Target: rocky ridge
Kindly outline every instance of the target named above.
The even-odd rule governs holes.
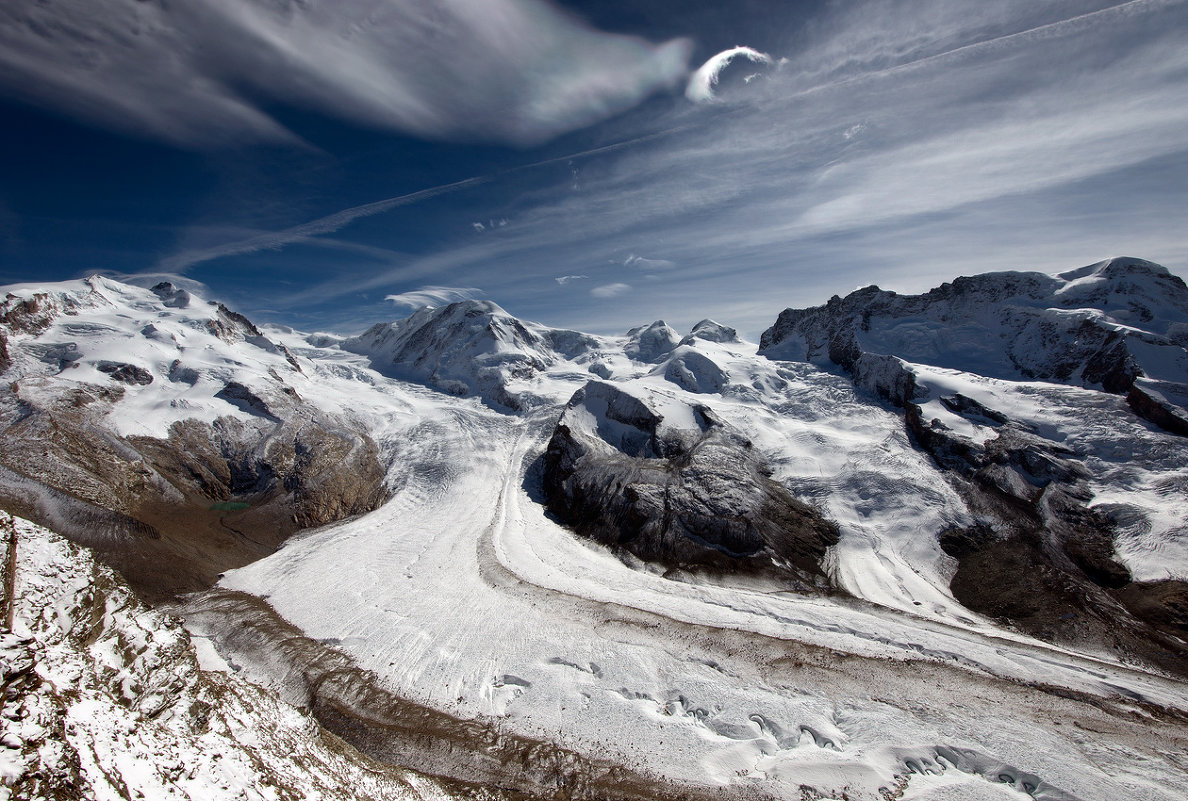
[[[8,444],[0,456],[0,498],[8,508],[48,523],[95,548],[152,598],[207,586],[219,572],[270,551],[294,531],[371,510],[387,497],[378,447],[357,420],[305,398],[297,388],[311,385],[294,353],[270,340],[243,316],[164,283],[146,291],[97,277],[47,288],[16,288],[0,307],[0,329],[6,334],[9,362],[0,391],[0,421]]]
[[[557,424],[544,457],[543,486],[549,509],[581,534],[673,569],[711,568],[728,572],[766,572],[786,578],[802,589],[826,586],[821,562],[827,548],[839,541],[836,527],[773,480],[749,440],[704,405],[667,405],[662,412],[650,401],[603,382],[590,381],[573,396]]]
[[[939,533],[942,548],[960,562],[950,588],[963,604],[1047,639],[1085,644],[1109,642],[1117,650],[1135,652],[1178,672],[1185,669],[1188,584],[1182,581],[1137,582],[1115,555],[1115,518],[1095,505],[1087,454],[1012,416],[1011,407],[992,408],[953,389],[943,371],[960,370],[1004,378],[1079,384],[1090,390],[1123,395],[1131,412],[1173,434],[1182,435],[1188,384],[1188,286],[1159,265],[1122,257],[1052,277],[1033,273],[1004,273],[962,278],[919,296],[902,296],[870,286],[816,308],[784,311],[761,338],[760,352],[770,358],[833,364],[847,372],[857,386],[902,409],[905,426],[914,443],[930,455],[973,510],[976,524]]]
[[[1181,434],[1188,412],[1175,402],[1188,394],[1188,285],[1159,265],[1135,258],[1116,258],[1056,276],[1035,273],[1007,272],[959,278],[921,295],[903,296],[871,286],[811,309],[786,309],[761,337],[760,351],[770,357],[835,364],[851,372],[859,382],[880,371],[888,358],[972,372],[989,377],[1073,383],[1129,396],[1130,408],[1150,421]]]

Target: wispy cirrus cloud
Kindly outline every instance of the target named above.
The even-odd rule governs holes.
[[[475,177],[353,207],[278,231],[269,231],[205,248],[189,249],[167,256],[158,263],[157,269],[167,272],[181,272],[201,263],[224,257],[248,254],[264,250],[277,250],[294,243],[326,243],[322,235],[335,232],[358,219],[374,215],[484,183],[489,178]]]
[[[515,313],[555,324],[611,333],[660,316],[684,327],[705,316],[722,320],[755,337],[783,306],[816,303],[858,284],[878,283],[915,292],[962,274],[993,269],[1067,269],[1121,253],[1151,258],[1182,272],[1188,261],[1180,217],[1188,197],[1188,99],[1185,0],[1057,0],[1042,4],[1021,0],[989,4],[968,0],[870,1],[836,6],[807,32],[785,65],[767,71],[767,79],[720,92],[732,102],[685,106],[647,124],[664,135],[631,136],[585,153],[579,192],[561,171],[555,185],[469,212],[464,220],[514,218],[496,237],[467,237],[378,270],[372,261],[349,281],[335,280],[299,296],[304,303],[367,288],[417,287],[419,283],[478,285]],[[625,266],[662,277],[646,285],[623,285]],[[643,261],[660,255],[680,268],[661,272]],[[555,279],[588,274],[580,293]],[[575,156],[562,156],[539,164],[565,163]]]
[[[669,269],[675,266],[675,262],[665,259],[646,258],[633,253],[623,260],[623,265],[630,268],[646,271],[647,270],[664,270]]]
[[[281,102],[370,125],[427,137],[531,144],[591,123],[635,105],[648,94],[684,80],[690,44],[683,39],[657,44],[593,29],[544,0],[407,0],[397,3],[339,0],[332,3],[308,3],[297,0],[206,0],[196,3],[165,3],[134,0],[10,0],[0,5],[0,92],[101,125],[189,147],[206,147],[245,141],[299,141],[267,108]]]

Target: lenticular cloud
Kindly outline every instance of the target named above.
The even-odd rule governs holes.
[[[388,295],[385,300],[394,302],[398,305],[415,309],[427,306],[433,307],[442,304],[448,304],[472,299],[482,294],[482,290],[471,287],[457,287],[427,286],[419,289],[398,294]]]
[[[705,102],[715,99],[714,89],[722,72],[738,55],[744,57],[755,63],[770,64],[773,60],[766,54],[749,47],[740,46],[720,52],[709,59],[689,78],[686,89],[686,97],[695,102]]]
[[[657,89],[679,83],[687,73],[688,43],[682,39],[660,44],[594,30],[542,0],[436,0],[301,2],[297,0],[206,0],[200,3],[148,3],[137,0],[64,0],[47,5],[33,0],[11,0],[0,5],[0,93],[111,127],[182,145],[204,147],[247,140],[294,141],[298,139],[265,110],[281,102],[371,125],[427,137],[532,144],[629,108]]]

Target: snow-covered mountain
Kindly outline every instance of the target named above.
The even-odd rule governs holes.
[[[592,364],[601,344],[599,339],[572,331],[553,329],[515,319],[493,302],[469,300],[438,308],[422,308],[404,320],[373,326],[361,335],[341,342],[342,349],[368,356],[372,367],[385,375],[426,383],[447,393],[459,395],[476,394],[504,408],[519,410],[525,406],[549,400],[535,395],[541,389],[537,380],[542,372],[561,363]]]
[[[1162,427],[1188,435],[1188,285],[1159,265],[1133,258],[1116,258],[1053,277],[1039,273],[997,273],[961,278],[918,296],[902,296],[871,286],[813,309],[785,310],[761,338],[761,352],[773,358],[803,359],[815,363],[828,361],[852,371],[861,380],[868,373],[881,371],[881,357],[889,355],[908,362],[958,370],[993,378],[1028,379],[1069,383],[1126,394],[1133,409]]]
[[[1182,798],[1188,791],[1181,754],[1188,750],[1188,437],[1183,436],[1188,291],[1181,280],[1147,261],[1117,259],[1054,277],[1023,272],[973,276],[911,298],[869,287],[815,309],[784,311],[758,347],[708,319],[684,335],[659,320],[616,337],[596,337],[518,320],[492,303],[470,301],[418,312],[350,339],[257,327],[224,307],[168,285],[146,290],[99,278],[62,285],[9,287],[1,321],[2,505],[85,542],[183,619],[203,667],[300,709],[371,757],[402,768],[540,798]]]
[[[141,589],[157,597],[208,586],[219,572],[269,553],[292,531],[372,510],[387,497],[378,446],[344,395],[337,395],[285,346],[272,341],[241,315],[167,284],[143,289],[98,277],[47,286],[11,286],[0,306],[6,368],[0,391],[0,423],[5,429],[5,446],[0,456],[0,498],[7,509],[42,521],[99,550]],[[232,523],[221,504],[244,507]]]

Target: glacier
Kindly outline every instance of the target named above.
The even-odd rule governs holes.
[[[155,481],[191,498],[148,445],[192,419],[235,435],[247,451],[291,436],[294,415],[373,447],[382,497],[301,529],[274,546],[219,561],[207,588],[182,587],[161,607],[183,619],[204,671],[244,682],[313,717],[369,756],[449,780],[516,788],[532,797],[641,798],[1180,798],[1188,793],[1188,674],[1175,592],[1188,577],[1188,440],[1175,428],[1188,378],[1188,288],[1159,265],[1118,258],[1058,276],[1023,273],[978,275],[914,297],[868,288],[814,309],[785,311],[757,344],[710,320],[683,336],[659,320],[618,337],[588,335],[518,320],[492,302],[463,300],[349,338],[256,326],[187,291],[139,289],[98,277],[64,285],[7,287],[4,339],[5,430],[85,392],[88,425],[136,448],[111,451]],[[587,536],[568,510],[548,503],[550,443],[564,425],[582,435],[614,470],[658,476],[660,484],[687,481],[680,462],[704,441],[719,420],[733,471],[769,479],[836,529],[806,573],[777,548],[759,552],[763,570],[737,570]],[[103,508],[105,498],[0,457],[0,500],[40,497],[33,510],[55,508],[80,530],[96,528],[77,503]],[[282,495],[284,481],[228,489],[226,497],[253,503]],[[249,510],[217,513],[229,527],[267,526]],[[110,468],[74,467],[97,484]]]

